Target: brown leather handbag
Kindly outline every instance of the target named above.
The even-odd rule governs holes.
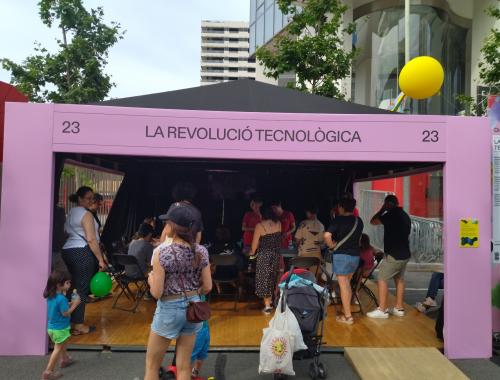
[[[209,319],[211,315],[211,310],[208,302],[204,301],[197,302],[189,302],[186,313],[186,320],[192,323],[197,323],[205,321]]]

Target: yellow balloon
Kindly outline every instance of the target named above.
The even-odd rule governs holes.
[[[402,92],[409,97],[415,99],[424,99],[435,95],[440,89],[443,83],[444,77],[444,70],[438,60],[428,56],[420,56],[409,61],[402,69],[399,76],[399,86]]]

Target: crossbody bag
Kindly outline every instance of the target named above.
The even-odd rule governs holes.
[[[186,310],[186,318],[188,322],[194,323],[198,323],[206,321],[210,318],[211,314],[210,306],[208,302],[204,301],[200,301],[196,302],[189,301],[188,306]],[[186,299],[188,299],[185,288],[184,284],[183,275],[179,274],[179,278],[181,283],[182,291]],[[175,251],[172,251],[173,256],[177,266],[179,267]],[[201,294],[198,288],[197,292],[201,299]],[[196,254],[196,252],[193,253]]]
[[[327,254],[325,258],[325,261],[331,263],[332,261],[333,252],[337,251],[353,234],[357,228],[358,224],[358,217],[355,217],[355,222],[353,227],[347,235],[339,242],[336,245],[333,249],[329,249]]]

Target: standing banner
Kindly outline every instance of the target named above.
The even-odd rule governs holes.
[[[493,243],[493,261],[494,265],[500,264],[500,128],[500,95],[490,95],[488,98],[488,117],[493,134],[492,139],[492,183],[493,187],[492,191],[493,203],[492,201],[493,211],[492,209],[493,215],[492,235]],[[500,278],[494,278],[493,281],[500,281]]]

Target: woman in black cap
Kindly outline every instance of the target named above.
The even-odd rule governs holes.
[[[147,348],[145,380],[158,379],[158,372],[165,353],[172,339],[176,339],[176,352],[177,378],[186,380],[191,378],[191,365],[190,360],[196,334],[202,328],[202,323],[192,323],[187,321],[186,312],[189,302],[195,302],[200,301],[200,295],[210,292],[212,285],[208,254],[206,248],[194,242],[192,230],[195,217],[190,207],[182,203],[175,203],[169,210],[166,216],[166,235],[173,240],[171,245],[161,245],[153,257],[153,269],[149,278],[151,293],[158,301],[152,324]]]

